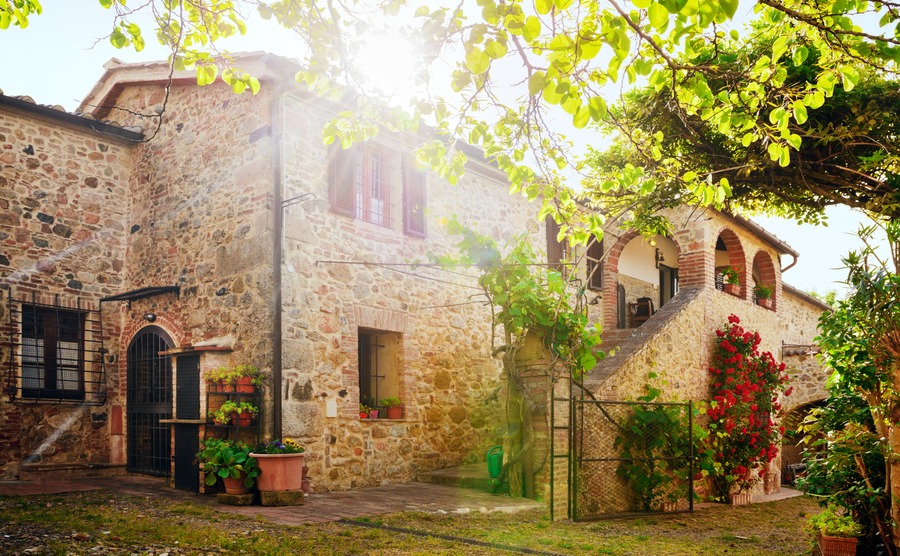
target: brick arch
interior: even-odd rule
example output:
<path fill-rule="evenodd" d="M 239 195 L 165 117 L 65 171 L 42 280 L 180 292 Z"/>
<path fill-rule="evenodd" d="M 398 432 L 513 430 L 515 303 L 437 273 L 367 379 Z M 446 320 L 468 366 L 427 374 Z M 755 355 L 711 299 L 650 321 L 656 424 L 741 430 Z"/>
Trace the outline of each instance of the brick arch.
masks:
<path fill-rule="evenodd" d="M 746 254 L 740 239 L 734 231 L 728 228 L 723 228 L 719 233 L 713 246 L 713 251 L 720 238 L 725 245 L 729 260 L 729 266 L 738 270 L 739 272 L 740 289 L 738 297 L 742 299 L 747 299 L 749 270 L 747 267 L 747 261 Z"/>
<path fill-rule="evenodd" d="M 779 301 L 778 297 L 777 278 L 776 270 L 772 258 L 768 252 L 761 250 L 756 253 L 753 259 L 753 268 L 758 271 L 761 283 L 773 287 L 772 299 L 772 310 L 777 310 Z"/>
<path fill-rule="evenodd" d="M 619 281 L 619 261 L 624 248 L 634 239 L 641 235 L 636 231 L 629 231 L 620 237 L 609 250 L 602 268 L 603 276 L 603 282 L 602 296 L 604 300 L 602 320 L 604 329 L 613 330 L 617 328 L 618 289 Z M 675 246 L 678 256 L 678 265 L 681 269 L 685 264 L 684 258 L 685 254 L 679 242 L 673 234 L 665 238 L 671 240 Z M 680 282 L 683 277 L 679 274 Z"/>

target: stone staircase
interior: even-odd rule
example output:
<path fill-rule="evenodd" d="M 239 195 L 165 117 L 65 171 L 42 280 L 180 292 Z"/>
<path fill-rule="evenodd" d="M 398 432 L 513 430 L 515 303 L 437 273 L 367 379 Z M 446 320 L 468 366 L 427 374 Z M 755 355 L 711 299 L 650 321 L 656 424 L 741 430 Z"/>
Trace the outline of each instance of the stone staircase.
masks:
<path fill-rule="evenodd" d="M 418 473 L 416 480 L 417 482 L 459 487 L 473 489 L 487 492 L 491 492 L 491 480 L 488 473 L 486 461 L 477 463 L 432 471 Z"/>

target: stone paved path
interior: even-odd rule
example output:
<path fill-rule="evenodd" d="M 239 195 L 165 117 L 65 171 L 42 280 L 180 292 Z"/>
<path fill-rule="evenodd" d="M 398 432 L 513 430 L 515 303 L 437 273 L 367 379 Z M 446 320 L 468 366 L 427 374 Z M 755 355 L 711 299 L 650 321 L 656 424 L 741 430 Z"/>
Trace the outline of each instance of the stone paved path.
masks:
<path fill-rule="evenodd" d="M 513 512 L 544 507 L 541 503 L 530 500 L 498 496 L 478 491 L 434 484 L 414 483 L 314 494 L 306 498 L 304 506 L 268 507 L 254 506 L 242 507 L 219 505 L 213 495 L 197 495 L 167 487 L 163 479 L 137 475 L 126 475 L 115 477 L 74 481 L 0 482 L 0 496 L 31 495 L 105 489 L 136 496 L 161 496 L 182 501 L 202 504 L 220 511 L 253 516 L 263 516 L 276 523 L 291 525 L 332 521 L 405 511 L 442 512 Z"/>

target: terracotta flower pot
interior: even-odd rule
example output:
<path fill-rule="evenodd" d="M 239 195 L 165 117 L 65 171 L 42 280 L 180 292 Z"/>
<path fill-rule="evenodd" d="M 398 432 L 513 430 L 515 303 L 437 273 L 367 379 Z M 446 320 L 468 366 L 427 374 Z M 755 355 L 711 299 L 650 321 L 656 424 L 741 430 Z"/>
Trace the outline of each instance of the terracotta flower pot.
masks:
<path fill-rule="evenodd" d="M 731 295 L 739 296 L 740 292 L 740 285 L 738 284 L 724 283 L 724 292 Z"/>
<path fill-rule="evenodd" d="M 250 488 L 246 487 L 244 484 L 245 477 L 243 472 L 240 477 L 236 479 L 228 477 L 222 479 L 224 484 L 226 494 L 245 494 L 250 492 Z"/>
<path fill-rule="evenodd" d="M 403 413 L 403 406 L 391 406 L 386 409 L 386 415 L 387 419 L 402 419 Z"/>
<path fill-rule="evenodd" d="M 302 486 L 304 453 L 288 454 L 263 454 L 251 453 L 250 455 L 256 459 L 260 472 L 257 478 L 257 486 L 260 491 L 275 492 L 300 490 Z"/>
<path fill-rule="evenodd" d="M 849 537 L 838 537 L 819 535 L 819 547 L 820 551 L 823 556 L 855 556 L 857 549 L 857 538 Z"/>
<path fill-rule="evenodd" d="M 369 419 L 378 419 L 379 415 L 379 410 L 375 409 L 373 409 L 369 411 Z"/>
<path fill-rule="evenodd" d="M 221 381 L 219 382 L 220 386 L 220 391 L 223 392 L 234 392 L 235 390 L 234 386 L 232 383 L 225 381 Z"/>
<path fill-rule="evenodd" d="M 252 378 L 248 376 L 244 376 L 237 380 L 236 385 L 236 391 L 242 393 L 254 393 L 256 389 L 255 385 L 252 384 Z"/>
<path fill-rule="evenodd" d="M 359 418 L 362 419 L 367 419 L 368 417 L 368 412 L 361 412 L 363 411 L 359 412 Z"/>
<path fill-rule="evenodd" d="M 253 420 L 253 414 L 249 412 L 243 412 L 232 417 L 232 424 L 241 427 L 246 427 L 251 425 Z"/>
<path fill-rule="evenodd" d="M 771 298 L 758 298 L 757 300 L 757 304 L 762 307 L 767 309 L 771 309 L 773 306 L 773 302 Z"/>

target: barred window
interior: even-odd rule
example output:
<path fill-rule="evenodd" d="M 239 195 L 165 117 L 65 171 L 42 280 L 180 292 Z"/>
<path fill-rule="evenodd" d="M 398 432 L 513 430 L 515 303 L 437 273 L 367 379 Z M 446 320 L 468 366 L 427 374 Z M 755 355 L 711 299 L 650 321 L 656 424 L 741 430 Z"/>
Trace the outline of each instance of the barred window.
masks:
<path fill-rule="evenodd" d="M 22 396 L 28 398 L 55 397 L 65 399 L 84 399 L 84 313 L 57 309 L 41 308 L 31 305 L 22 305 L 22 331 L 21 336 Z"/>
<path fill-rule="evenodd" d="M 61 305 L 58 297 L 38 300 L 36 295 L 28 294 L 17 300 L 10 293 L 8 326 L 1 327 L 8 335 L 9 368 L 7 382 L 7 392 L 13 402 L 33 403 L 42 402 L 99 405 L 105 404 L 106 397 L 105 356 L 107 352 L 103 346 L 102 320 L 99 311 L 78 299 L 74 307 Z"/>

